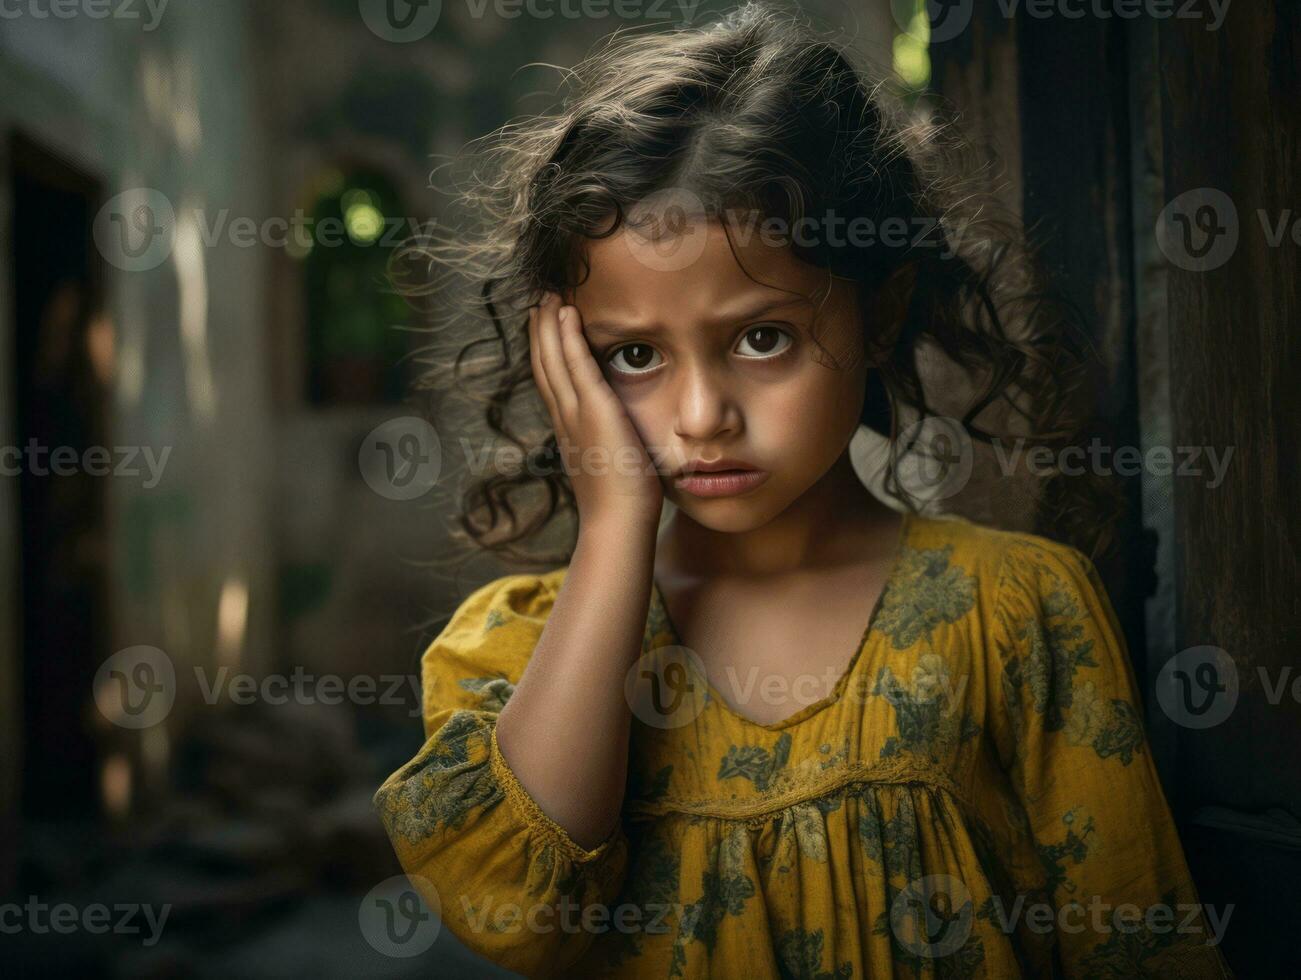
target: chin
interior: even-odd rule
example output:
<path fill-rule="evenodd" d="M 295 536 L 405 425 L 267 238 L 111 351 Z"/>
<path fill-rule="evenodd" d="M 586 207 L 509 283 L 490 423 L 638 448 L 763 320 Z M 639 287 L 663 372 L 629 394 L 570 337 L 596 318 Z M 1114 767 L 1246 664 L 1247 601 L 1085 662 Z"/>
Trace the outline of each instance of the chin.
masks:
<path fill-rule="evenodd" d="M 700 526 L 721 533 L 741 533 L 754 530 L 765 525 L 784 510 L 784 506 L 778 506 L 770 498 L 738 496 L 734 497 L 700 498 L 683 493 L 674 493 L 671 498 L 677 510 Z"/>

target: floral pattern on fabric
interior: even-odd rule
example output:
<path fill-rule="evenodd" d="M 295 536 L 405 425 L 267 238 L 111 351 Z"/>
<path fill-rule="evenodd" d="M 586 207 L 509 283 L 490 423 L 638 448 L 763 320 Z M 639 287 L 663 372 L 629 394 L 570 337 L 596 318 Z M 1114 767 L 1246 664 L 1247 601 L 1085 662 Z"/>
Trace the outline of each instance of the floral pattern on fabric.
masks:
<path fill-rule="evenodd" d="M 527 977 L 788 978 L 1230 977 L 1206 916 L 1197 911 L 1184 930 L 1071 928 L 1073 911 L 1091 905 L 1196 908 L 1197 897 L 1144 736 L 1134 678 L 1112 609 L 1091 564 L 1082 554 L 1035 536 L 987 530 L 964 520 L 908 517 L 893 568 L 836 694 L 771 726 L 750 721 L 713 697 L 689 724 L 665 730 L 632 723 L 623 822 L 599 847 L 585 851 L 529 797 L 495 743 L 495 719 L 513 693 L 564 580 L 566 569 L 491 581 L 467 599 L 423 656 L 425 745 L 376 793 L 376 804 L 402 865 L 421 889 L 437 889 L 444 927 L 481 956 Z M 642 650 L 680 643 L 659 593 L 653 588 Z M 569 908 L 585 927 L 530 929 L 529 913 Z M 1046 910 L 1050 928 L 1035 926 Z"/>

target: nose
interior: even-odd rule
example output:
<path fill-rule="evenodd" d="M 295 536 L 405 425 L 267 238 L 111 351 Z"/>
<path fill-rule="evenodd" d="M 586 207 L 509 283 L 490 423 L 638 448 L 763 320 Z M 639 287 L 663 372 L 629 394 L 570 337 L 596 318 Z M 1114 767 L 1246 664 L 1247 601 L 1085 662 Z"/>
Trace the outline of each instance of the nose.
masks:
<path fill-rule="evenodd" d="M 743 415 L 739 401 L 723 379 L 711 372 L 707 365 L 696 364 L 683 373 L 677 395 L 677 408 L 675 424 L 675 435 L 686 443 L 708 444 L 717 442 L 720 436 L 733 436 L 741 432 Z"/>

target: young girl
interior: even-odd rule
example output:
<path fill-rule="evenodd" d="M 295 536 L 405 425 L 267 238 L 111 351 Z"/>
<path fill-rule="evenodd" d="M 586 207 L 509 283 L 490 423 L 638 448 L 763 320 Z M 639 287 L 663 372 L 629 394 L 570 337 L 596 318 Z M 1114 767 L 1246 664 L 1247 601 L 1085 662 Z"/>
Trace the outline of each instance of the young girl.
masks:
<path fill-rule="evenodd" d="M 956 225 L 966 193 L 941 166 L 937 134 L 906 122 L 831 43 L 750 5 L 715 26 L 616 42 L 577 68 L 577 90 L 560 114 L 507 129 L 495 178 L 474 197 L 491 208 L 483 240 L 466 252 L 499 342 L 490 425 L 530 454 L 518 471 L 490 476 L 470 491 L 463 527 L 486 546 L 509 554 L 559 513 L 576 510 L 578 534 L 566 567 L 496 579 L 467 598 L 423 657 L 425 746 L 379 789 L 375 800 L 405 871 L 450 931 L 489 960 L 529 977 L 1227 976 L 1212 916 L 1202 914 L 1143 733 L 1137 691 L 1117 622 L 1089 559 L 1069 545 L 882 504 L 850 465 L 849 442 L 861 423 L 892 435 L 929 408 L 918 364 L 942 354 L 978 385 L 962 420 L 974 438 L 991 438 L 991 425 L 1060 442 L 1070 420 L 1070 349 L 1017 253 L 984 217 Z M 554 430 L 540 453 L 505 422 L 511 396 L 533 382 Z M 1044 497 L 1045 521 L 1079 512 L 1080 482 Z M 549 507 L 525 519 L 524 490 L 548 489 Z"/>

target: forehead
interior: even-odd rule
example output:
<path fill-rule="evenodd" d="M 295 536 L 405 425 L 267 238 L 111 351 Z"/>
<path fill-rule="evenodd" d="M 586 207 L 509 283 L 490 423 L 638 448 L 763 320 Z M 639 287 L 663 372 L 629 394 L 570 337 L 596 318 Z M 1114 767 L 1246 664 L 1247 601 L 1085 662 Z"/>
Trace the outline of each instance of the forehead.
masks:
<path fill-rule="evenodd" d="M 680 325 L 702 323 L 725 311 L 776 301 L 815 306 L 828 289 L 828 272 L 801 261 L 786 247 L 764 241 L 760 233 L 733 226 L 731 242 L 721 222 L 700 220 L 686 226 L 679 236 L 655 241 L 647 233 L 624 226 L 608 238 L 587 240 L 584 249 L 589 271 L 585 282 L 574 290 L 571 298 L 587 321 L 606 318 L 626 323 Z"/>

